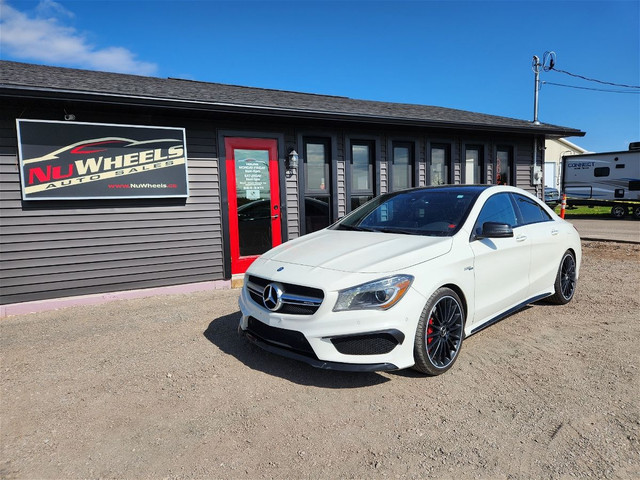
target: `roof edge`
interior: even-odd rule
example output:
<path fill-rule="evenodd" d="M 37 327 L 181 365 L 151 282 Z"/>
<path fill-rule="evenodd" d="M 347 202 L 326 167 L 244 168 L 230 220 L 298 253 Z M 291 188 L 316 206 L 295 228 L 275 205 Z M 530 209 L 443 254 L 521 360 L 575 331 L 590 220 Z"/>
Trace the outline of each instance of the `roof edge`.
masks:
<path fill-rule="evenodd" d="M 446 128 L 477 129 L 485 131 L 502 131 L 514 133 L 542 134 L 556 136 L 584 136 L 586 133 L 579 130 L 542 123 L 538 125 L 531 124 L 526 126 L 493 126 L 480 123 L 457 121 L 434 121 L 408 117 L 403 119 L 378 115 L 357 114 L 348 112 L 335 112 L 285 107 L 258 106 L 235 103 L 216 102 L 135 95 L 129 95 L 107 92 L 96 92 L 40 87 L 6 84 L 0 83 L 0 92 L 7 91 L 9 97 L 24 97 L 23 92 L 34 92 L 33 98 L 44 98 L 50 93 L 55 93 L 62 96 L 61 100 L 88 98 L 97 103 L 101 99 L 117 99 L 122 101 L 110 103 L 131 104 L 139 103 L 169 108 L 184 108 L 194 110 L 226 111 L 230 110 L 236 113 L 249 112 L 259 114 L 271 114 L 279 116 L 290 116 L 294 113 L 297 118 L 317 118 L 334 119 L 346 121 L 367 121 L 371 123 L 386 123 L 396 125 L 408 125 Z M 10 94 L 13 89 L 17 94 Z"/>

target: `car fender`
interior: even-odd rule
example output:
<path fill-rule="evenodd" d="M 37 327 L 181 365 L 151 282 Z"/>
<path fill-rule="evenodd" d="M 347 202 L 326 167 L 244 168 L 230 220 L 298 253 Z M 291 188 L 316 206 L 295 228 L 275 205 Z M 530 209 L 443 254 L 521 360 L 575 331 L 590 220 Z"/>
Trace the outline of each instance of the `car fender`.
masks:
<path fill-rule="evenodd" d="M 453 248 L 446 254 L 414 267 L 408 272 L 416 278 L 412 287 L 423 296 L 426 302 L 434 292 L 443 287 L 448 286 L 461 295 L 466 318 L 472 318 L 474 301 L 474 262 L 473 253 L 468 243 L 469 232 L 462 230 L 454 238 Z"/>

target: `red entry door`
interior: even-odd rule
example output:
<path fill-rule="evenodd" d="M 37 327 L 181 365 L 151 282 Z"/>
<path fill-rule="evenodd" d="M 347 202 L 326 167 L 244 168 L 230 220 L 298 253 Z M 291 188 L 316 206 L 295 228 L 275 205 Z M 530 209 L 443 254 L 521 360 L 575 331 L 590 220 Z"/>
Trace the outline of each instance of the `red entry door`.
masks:
<path fill-rule="evenodd" d="M 231 265 L 232 274 L 244 273 L 254 260 L 261 254 L 282 243 L 281 228 L 281 212 L 279 184 L 277 141 L 272 139 L 239 138 L 229 137 L 225 139 L 228 211 L 229 210 Z"/>

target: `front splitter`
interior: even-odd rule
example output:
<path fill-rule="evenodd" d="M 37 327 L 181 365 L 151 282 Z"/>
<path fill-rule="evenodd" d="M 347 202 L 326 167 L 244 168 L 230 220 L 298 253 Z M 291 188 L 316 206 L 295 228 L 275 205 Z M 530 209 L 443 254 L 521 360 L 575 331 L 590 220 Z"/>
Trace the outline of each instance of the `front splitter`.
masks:
<path fill-rule="evenodd" d="M 264 341 L 254 335 L 250 332 L 242 331 L 239 327 L 239 331 L 252 343 L 266 351 L 278 355 L 306 363 L 316 368 L 330 370 L 358 372 L 390 371 L 399 369 L 396 365 L 389 363 L 361 364 L 356 364 L 337 362 L 332 362 L 315 359 L 286 349 L 275 346 Z"/>

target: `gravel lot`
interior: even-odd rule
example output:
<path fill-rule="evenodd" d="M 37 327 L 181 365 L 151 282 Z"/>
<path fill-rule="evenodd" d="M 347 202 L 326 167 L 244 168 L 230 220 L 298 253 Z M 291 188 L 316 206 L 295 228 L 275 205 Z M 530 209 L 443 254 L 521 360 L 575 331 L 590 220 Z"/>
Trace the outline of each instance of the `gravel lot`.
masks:
<path fill-rule="evenodd" d="M 362 374 L 323 371 L 261 351 L 236 334 L 238 290 L 120 301 L 8 318 L 0 322 L 1 370 L 0 478 L 369 478 L 373 477 L 426 478 L 640 478 L 640 292 L 640 245 L 585 242 L 583 270 L 575 300 L 561 307 L 539 303 L 466 340 L 455 368 L 438 378 L 423 377 L 412 371 Z"/>

